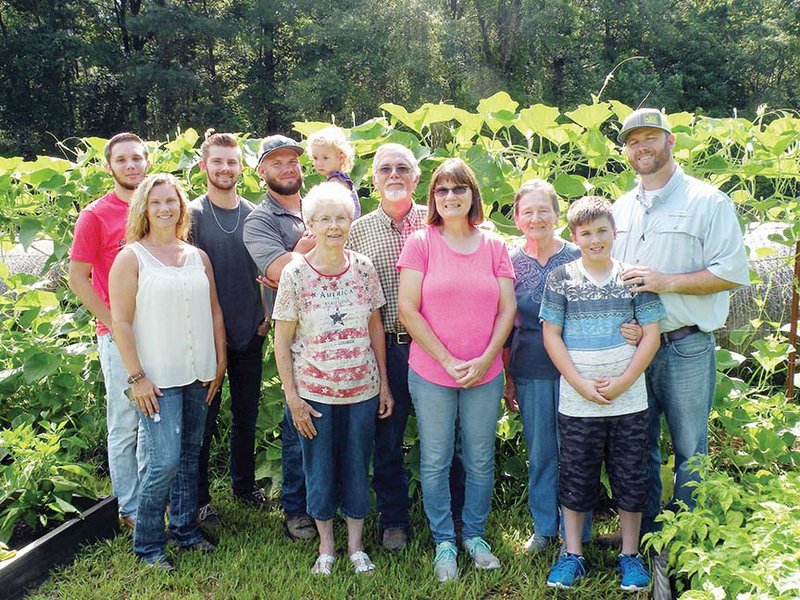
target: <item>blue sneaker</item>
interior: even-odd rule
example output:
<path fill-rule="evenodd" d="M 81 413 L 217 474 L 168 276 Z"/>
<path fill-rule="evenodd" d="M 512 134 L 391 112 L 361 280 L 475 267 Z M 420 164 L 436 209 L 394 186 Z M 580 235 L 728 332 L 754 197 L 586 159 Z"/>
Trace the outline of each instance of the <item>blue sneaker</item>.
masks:
<path fill-rule="evenodd" d="M 648 589 L 651 582 L 651 578 L 642 556 L 638 554 L 634 555 L 630 555 L 620 554 L 617 559 L 617 569 L 621 574 L 621 589 L 628 591 L 640 591 Z"/>
<path fill-rule="evenodd" d="M 578 579 L 586 575 L 586 562 L 582 555 L 566 553 L 558 557 L 557 561 L 551 568 L 547 580 L 547 586 L 564 589 L 568 589 L 572 587 Z"/>

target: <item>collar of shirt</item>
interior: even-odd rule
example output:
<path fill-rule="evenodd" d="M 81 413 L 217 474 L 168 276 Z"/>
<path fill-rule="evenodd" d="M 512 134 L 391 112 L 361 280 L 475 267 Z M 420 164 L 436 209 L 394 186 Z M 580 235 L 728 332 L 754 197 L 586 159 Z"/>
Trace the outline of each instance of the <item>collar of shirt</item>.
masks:
<path fill-rule="evenodd" d="M 267 198 L 269 202 L 271 211 L 274 214 L 284 214 L 292 216 L 296 218 L 302 219 L 302 197 L 301 200 L 301 211 L 300 215 L 291 211 L 286 208 L 275 198 L 268 192 L 267 194 Z"/>
<path fill-rule="evenodd" d="M 642 181 L 640 178 L 637 187 L 636 200 L 645 210 L 649 210 L 658 202 L 669 197 L 669 196 L 679 184 L 684 177 L 684 173 L 680 166 L 676 165 L 675 170 L 666 185 L 649 198 L 646 196 Z"/>
<path fill-rule="evenodd" d="M 382 206 L 378 206 L 377 212 L 379 220 L 388 228 L 397 231 L 402 234 L 410 230 L 412 232 L 422 227 L 424 219 L 427 213 L 427 208 L 416 204 L 412 204 L 408 212 L 402 217 L 402 229 L 398 228 L 396 222 L 384 211 Z"/>

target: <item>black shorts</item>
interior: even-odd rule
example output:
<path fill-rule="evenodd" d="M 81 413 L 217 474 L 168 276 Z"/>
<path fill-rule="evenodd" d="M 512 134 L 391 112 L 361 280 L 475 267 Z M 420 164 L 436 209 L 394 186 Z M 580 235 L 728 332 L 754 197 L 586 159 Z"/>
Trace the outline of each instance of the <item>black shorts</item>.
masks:
<path fill-rule="evenodd" d="M 558 497 L 561 504 L 574 511 L 587 512 L 595 509 L 601 499 L 600 486 L 601 465 L 604 461 L 612 490 L 614 504 L 620 509 L 630 512 L 642 512 L 646 506 L 648 496 L 647 459 L 648 453 L 647 436 L 650 411 L 646 410 L 640 412 L 618 416 L 582 418 L 558 415 L 560 436 L 559 479 Z"/>

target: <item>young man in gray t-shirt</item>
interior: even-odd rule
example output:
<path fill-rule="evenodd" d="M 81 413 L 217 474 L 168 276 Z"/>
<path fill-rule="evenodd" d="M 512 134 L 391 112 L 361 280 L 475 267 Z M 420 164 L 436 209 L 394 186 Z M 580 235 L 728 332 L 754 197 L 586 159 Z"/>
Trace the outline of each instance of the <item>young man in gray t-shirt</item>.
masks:
<path fill-rule="evenodd" d="M 262 490 L 255 487 L 255 432 L 260 394 L 264 340 L 269 326 L 257 278 L 257 269 L 246 248 L 243 239 L 244 221 L 256 206 L 236 194 L 236 185 L 242 170 L 242 154 L 235 136 L 231 134 L 210 132 L 201 147 L 202 157 L 200 166 L 207 176 L 207 193 L 190 202 L 192 221 L 192 243 L 207 253 L 214 269 L 215 282 L 225 324 L 227 342 L 228 376 L 231 398 L 232 423 L 230 433 L 230 469 L 233 496 L 247 505 L 266 509 L 269 503 Z M 209 408 L 200 459 L 198 505 L 200 523 L 210 528 L 219 523 L 219 515 L 211 503 L 209 489 L 208 466 L 211 440 L 216 433 L 221 400 L 220 389 Z"/>

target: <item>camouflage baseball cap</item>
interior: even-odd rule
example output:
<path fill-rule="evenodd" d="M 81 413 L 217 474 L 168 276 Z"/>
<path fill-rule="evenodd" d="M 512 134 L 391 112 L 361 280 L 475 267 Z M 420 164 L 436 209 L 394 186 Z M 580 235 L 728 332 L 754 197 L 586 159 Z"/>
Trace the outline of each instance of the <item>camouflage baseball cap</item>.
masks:
<path fill-rule="evenodd" d="M 656 109 L 650 108 L 642 108 L 634 111 L 626 117 L 623 123 L 622 128 L 618 135 L 618 142 L 624 144 L 629 133 L 635 129 L 643 127 L 649 127 L 661 129 L 671 134 L 671 129 L 665 114 Z"/>

